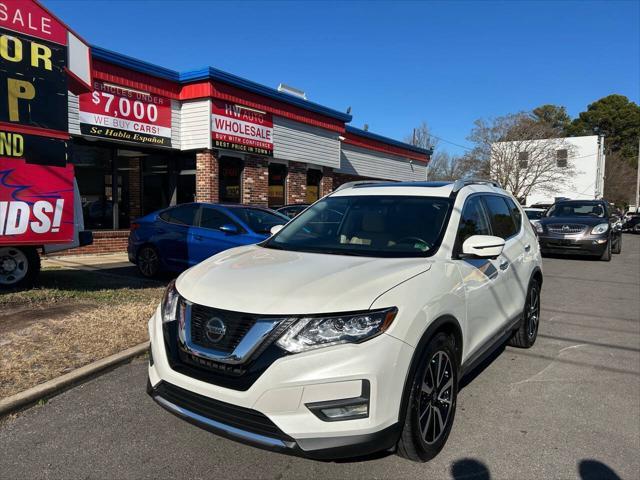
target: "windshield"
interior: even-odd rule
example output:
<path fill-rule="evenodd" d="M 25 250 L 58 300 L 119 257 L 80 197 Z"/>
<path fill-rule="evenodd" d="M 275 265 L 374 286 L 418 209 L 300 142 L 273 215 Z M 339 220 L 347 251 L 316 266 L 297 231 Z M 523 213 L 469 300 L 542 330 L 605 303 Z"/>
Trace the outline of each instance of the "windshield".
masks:
<path fill-rule="evenodd" d="M 268 248 L 343 255 L 356 255 L 378 257 L 411 257 L 432 255 L 438 249 L 451 205 L 450 199 L 442 198 L 398 196 L 345 196 L 343 197 L 329 197 L 314 204 L 294 219 L 280 232 L 263 245 Z"/>
<path fill-rule="evenodd" d="M 605 218 L 605 211 L 602 205 L 598 203 L 583 203 L 574 202 L 570 203 L 558 203 L 553 205 L 547 213 L 548 217 L 588 217 Z"/>
<path fill-rule="evenodd" d="M 281 214 L 274 212 L 269 212 L 265 210 L 249 208 L 237 208 L 232 210 L 233 213 L 246 224 L 248 225 L 250 229 L 257 233 L 263 233 L 268 234 L 273 226 L 286 224 L 289 220 L 289 218 Z"/>
<path fill-rule="evenodd" d="M 526 216 L 527 214 L 528 219 L 532 220 L 536 220 L 542 218 L 544 211 L 542 210 L 537 211 L 535 210 L 525 210 Z"/>

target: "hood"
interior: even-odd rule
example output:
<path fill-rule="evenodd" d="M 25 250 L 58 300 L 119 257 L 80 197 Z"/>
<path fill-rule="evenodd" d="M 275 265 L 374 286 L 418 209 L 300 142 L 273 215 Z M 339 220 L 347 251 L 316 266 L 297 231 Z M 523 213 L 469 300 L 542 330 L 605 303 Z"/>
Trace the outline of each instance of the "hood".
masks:
<path fill-rule="evenodd" d="M 303 314 L 343 312 L 369 309 L 373 301 L 381 294 L 409 278 L 431 269 L 430 260 L 426 258 L 377 258 L 309 253 L 270 249 L 252 245 L 231 249 L 216 255 L 184 272 L 177 280 L 176 287 L 181 295 L 192 302 L 226 310 L 257 314 Z"/>
<path fill-rule="evenodd" d="M 593 226 L 603 223 L 609 223 L 609 220 L 605 217 L 602 218 L 585 216 L 575 216 L 571 217 L 544 217 L 540 219 L 540 223 L 544 225 L 555 224 L 575 224 Z"/>

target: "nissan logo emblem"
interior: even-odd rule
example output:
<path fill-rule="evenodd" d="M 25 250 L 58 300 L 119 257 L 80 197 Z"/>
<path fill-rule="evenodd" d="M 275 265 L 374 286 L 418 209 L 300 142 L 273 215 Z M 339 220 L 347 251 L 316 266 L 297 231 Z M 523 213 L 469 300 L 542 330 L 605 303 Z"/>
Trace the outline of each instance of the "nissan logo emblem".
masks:
<path fill-rule="evenodd" d="M 562 227 L 562 231 L 569 231 L 570 229 L 571 228 L 567 225 L 563 225 Z"/>
<path fill-rule="evenodd" d="M 225 336 L 226 332 L 226 327 L 224 323 L 221 319 L 217 317 L 213 317 L 207 321 L 204 327 L 204 332 L 206 337 L 209 342 L 214 343 L 218 342 Z"/>

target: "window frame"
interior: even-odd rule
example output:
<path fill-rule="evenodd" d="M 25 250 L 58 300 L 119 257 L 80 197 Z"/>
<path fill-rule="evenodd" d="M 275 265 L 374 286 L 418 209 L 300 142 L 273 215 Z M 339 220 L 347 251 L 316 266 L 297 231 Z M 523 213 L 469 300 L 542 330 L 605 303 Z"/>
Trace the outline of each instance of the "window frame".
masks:
<path fill-rule="evenodd" d="M 559 168 L 567 168 L 568 166 L 568 159 L 569 155 L 568 149 L 564 148 L 566 149 L 557 149 L 556 152 L 556 167 Z M 564 152 L 564 156 L 560 156 L 560 152 Z M 561 163 L 562 162 L 565 164 L 561 165 Z"/>

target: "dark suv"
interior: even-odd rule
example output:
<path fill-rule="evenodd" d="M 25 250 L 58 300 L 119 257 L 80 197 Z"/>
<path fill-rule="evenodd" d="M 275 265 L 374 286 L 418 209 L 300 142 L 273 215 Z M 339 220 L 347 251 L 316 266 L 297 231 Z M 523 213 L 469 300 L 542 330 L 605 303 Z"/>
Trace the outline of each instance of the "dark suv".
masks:
<path fill-rule="evenodd" d="M 620 253 L 622 239 L 619 230 L 613 228 L 608 205 L 604 200 L 563 200 L 552 205 L 546 214 L 536 226 L 541 250 L 543 254 L 578 254 L 598 257 L 605 261 L 610 261 L 612 253 Z"/>

